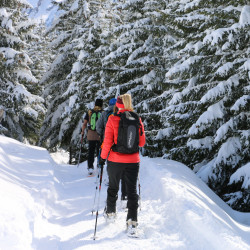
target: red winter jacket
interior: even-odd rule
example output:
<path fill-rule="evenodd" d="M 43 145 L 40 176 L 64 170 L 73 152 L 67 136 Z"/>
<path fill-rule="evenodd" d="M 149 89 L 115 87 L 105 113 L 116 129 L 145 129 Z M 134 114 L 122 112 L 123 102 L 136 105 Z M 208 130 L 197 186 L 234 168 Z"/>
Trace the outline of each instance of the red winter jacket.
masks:
<path fill-rule="evenodd" d="M 112 151 L 111 147 L 112 147 L 114 143 L 117 144 L 118 131 L 120 118 L 119 116 L 110 116 L 108 120 L 107 124 L 106 124 L 104 141 L 102 147 L 101 158 L 106 159 L 108 156 L 108 161 L 119 163 L 136 163 L 140 162 L 139 152 L 131 154 L 125 154 Z M 140 127 L 139 136 L 139 146 L 142 147 L 145 145 L 145 136 L 144 127 L 142 122 L 140 118 L 141 129 Z M 125 110 L 121 110 L 117 113 L 122 113 L 129 110 L 123 109 Z"/>

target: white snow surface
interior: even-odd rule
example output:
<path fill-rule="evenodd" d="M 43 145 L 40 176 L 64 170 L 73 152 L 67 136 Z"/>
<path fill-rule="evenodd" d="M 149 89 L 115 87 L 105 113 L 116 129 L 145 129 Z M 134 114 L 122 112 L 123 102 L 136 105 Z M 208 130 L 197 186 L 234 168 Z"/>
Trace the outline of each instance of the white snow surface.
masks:
<path fill-rule="evenodd" d="M 126 212 L 121 208 L 120 201 L 117 202 L 117 220 L 113 223 L 107 224 L 103 216 L 103 210 L 105 205 L 107 185 L 105 185 L 107 176 L 105 167 L 100 197 L 99 214 L 97 228 L 97 237 L 94 242 L 93 238 L 96 214 L 91 215 L 96 187 L 96 177 L 87 177 L 87 166 L 85 161 L 78 166 L 62 163 L 68 159 L 66 154 L 53 154 L 53 159 L 46 149 L 23 144 L 13 139 L 0 135 L 0 194 L 1 198 L 0 215 L 0 249 L 8 250 L 21 249 L 25 250 L 34 249 L 45 250 L 64 249 L 100 249 L 104 250 L 117 249 L 186 249 L 194 250 L 230 249 L 250 249 L 250 213 L 241 213 L 233 210 L 208 188 L 206 184 L 201 180 L 186 166 L 178 162 L 157 158 L 152 159 L 145 157 L 141 157 L 140 180 L 141 205 L 138 216 L 140 238 L 136 239 L 128 238 L 125 233 Z"/>

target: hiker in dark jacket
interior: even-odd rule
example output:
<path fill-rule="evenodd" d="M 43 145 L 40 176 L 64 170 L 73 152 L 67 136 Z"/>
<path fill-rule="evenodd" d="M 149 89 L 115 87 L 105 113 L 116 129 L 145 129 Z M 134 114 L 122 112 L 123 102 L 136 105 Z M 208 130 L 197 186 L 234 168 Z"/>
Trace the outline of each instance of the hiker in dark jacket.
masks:
<path fill-rule="evenodd" d="M 118 133 L 120 119 L 119 114 L 129 111 L 133 111 L 131 97 L 128 93 L 117 98 L 116 106 L 117 106 L 119 110 L 117 114 L 109 118 L 106 126 L 102 152 L 101 151 L 100 165 L 104 165 L 107 158 L 108 164 L 109 186 L 107 192 L 107 201 L 106 214 L 107 218 L 111 218 L 116 216 L 116 203 L 118 195 L 119 183 L 122 173 L 125 172 L 125 177 L 127 192 L 128 203 L 127 204 L 128 209 L 127 218 L 127 226 L 131 226 L 136 227 L 137 225 L 138 196 L 136 187 L 139 170 L 139 161 L 140 163 L 139 151 L 129 154 L 117 152 L 113 150 L 113 146 L 117 145 Z M 144 127 L 142 122 L 140 118 L 139 119 L 140 126 L 138 131 L 139 135 L 139 147 L 143 147 L 145 143 L 145 138 Z"/>
<path fill-rule="evenodd" d="M 90 175 L 92 175 L 94 170 L 94 165 L 95 151 L 97 156 L 99 155 L 100 143 L 100 137 L 96 131 L 96 128 L 92 129 L 91 126 L 90 122 L 91 116 L 93 112 L 102 112 L 103 100 L 101 99 L 96 99 L 95 104 L 95 106 L 93 110 L 89 110 L 85 115 L 84 120 L 82 127 L 82 133 L 81 131 L 82 136 L 84 136 L 84 132 L 87 126 L 87 139 L 89 143 L 88 156 L 88 170 Z"/>

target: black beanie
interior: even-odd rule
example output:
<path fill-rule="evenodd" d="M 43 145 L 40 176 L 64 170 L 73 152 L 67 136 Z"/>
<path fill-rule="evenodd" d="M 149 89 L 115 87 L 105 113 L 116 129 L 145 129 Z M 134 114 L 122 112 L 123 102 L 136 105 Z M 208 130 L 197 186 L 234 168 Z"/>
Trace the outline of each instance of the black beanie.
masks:
<path fill-rule="evenodd" d="M 96 106 L 102 107 L 103 103 L 103 100 L 101 99 L 96 99 L 95 103 L 95 107 Z"/>

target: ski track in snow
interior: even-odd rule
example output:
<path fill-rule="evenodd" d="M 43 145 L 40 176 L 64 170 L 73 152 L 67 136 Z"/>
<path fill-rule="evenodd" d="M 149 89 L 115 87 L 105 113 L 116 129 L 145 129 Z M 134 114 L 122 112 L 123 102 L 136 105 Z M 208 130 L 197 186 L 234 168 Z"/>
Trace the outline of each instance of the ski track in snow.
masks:
<path fill-rule="evenodd" d="M 237 212 L 231 209 L 202 182 L 192 171 L 182 164 L 174 161 L 142 157 L 140 172 L 141 196 L 142 200 L 138 216 L 140 238 L 134 239 L 126 237 L 126 212 L 121 208 L 120 199 L 120 191 L 117 206 L 118 212 L 116 222 L 107 224 L 103 216 L 107 189 L 105 182 L 107 175 L 105 166 L 100 198 L 99 213 L 96 240 L 93 240 L 96 213 L 92 214 L 97 177 L 87 177 L 87 162 L 81 163 L 79 167 L 65 164 L 56 164 L 46 150 L 38 147 L 28 146 L 7 137 L 0 136 L 0 194 L 2 198 L 2 204 L 0 208 L 0 219 L 3 223 L 0 227 L 0 249 L 36 249 L 40 250 L 103 249 L 187 249 L 194 250 L 209 249 L 250 249 L 250 214 Z M 97 190 L 96 204 L 98 200 L 99 189 Z"/>

